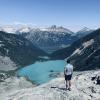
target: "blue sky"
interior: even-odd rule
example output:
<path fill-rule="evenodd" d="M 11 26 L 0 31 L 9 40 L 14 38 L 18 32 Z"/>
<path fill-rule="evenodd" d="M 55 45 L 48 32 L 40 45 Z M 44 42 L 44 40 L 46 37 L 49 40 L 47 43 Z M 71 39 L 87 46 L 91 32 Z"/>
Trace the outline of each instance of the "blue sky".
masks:
<path fill-rule="evenodd" d="M 76 31 L 77 30 L 80 28 L 85 26 L 91 28 L 96 28 L 100 27 L 100 0 L 0 0 L 0 24 L 14 24 L 12 23 L 32 24 L 38 26 L 43 27 L 55 24 L 56 25 L 62 25 Z"/>

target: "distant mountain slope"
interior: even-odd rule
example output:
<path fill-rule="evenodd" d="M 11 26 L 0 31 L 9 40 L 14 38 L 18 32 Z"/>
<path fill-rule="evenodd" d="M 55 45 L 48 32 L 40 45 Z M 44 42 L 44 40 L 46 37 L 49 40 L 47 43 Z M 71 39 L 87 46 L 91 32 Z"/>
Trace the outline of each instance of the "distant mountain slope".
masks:
<path fill-rule="evenodd" d="M 1 68 L 4 64 L 5 67 L 9 66 L 8 68 L 9 70 L 9 67 L 16 66 L 24 66 L 34 63 L 34 61 L 36 61 L 40 55 L 41 56 L 46 55 L 46 53 L 33 45 L 31 42 L 24 38 L 18 35 L 14 34 L 10 34 L 0 31 L 0 60 L 1 58 L 0 63 L 1 66 L 2 64 Z"/>
<path fill-rule="evenodd" d="M 80 39 L 72 44 L 71 46 L 64 49 L 59 50 L 53 53 L 51 56 L 52 59 L 63 59 L 69 57 L 70 60 L 71 58 L 71 62 L 74 64 L 75 68 L 75 69 L 80 70 L 84 70 L 93 69 L 100 68 L 100 29 L 99 29 L 95 31 L 85 37 Z"/>
<path fill-rule="evenodd" d="M 89 34 L 95 30 L 90 29 L 86 27 L 85 27 L 83 28 L 74 34 L 75 35 L 79 38 L 83 37 Z"/>

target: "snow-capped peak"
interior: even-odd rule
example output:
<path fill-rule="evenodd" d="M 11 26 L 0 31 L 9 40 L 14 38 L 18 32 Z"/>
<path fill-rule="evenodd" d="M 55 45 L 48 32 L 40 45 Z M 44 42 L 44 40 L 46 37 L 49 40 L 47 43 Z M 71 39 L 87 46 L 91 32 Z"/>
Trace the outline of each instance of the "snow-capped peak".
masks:
<path fill-rule="evenodd" d="M 18 30 L 20 31 L 18 32 L 22 33 L 26 33 L 30 32 L 31 28 L 29 27 L 24 27 Z"/>
<path fill-rule="evenodd" d="M 73 36 L 77 35 L 79 37 L 84 36 L 94 31 L 95 30 L 90 29 L 86 27 L 83 28 L 74 34 L 71 35 Z"/>
<path fill-rule="evenodd" d="M 13 33 L 13 35 L 16 31 L 16 29 L 10 26 L 6 26 L 4 27 L 0 27 L 0 31 L 3 31 L 9 33 Z"/>
<path fill-rule="evenodd" d="M 90 31 L 92 30 L 86 27 L 83 28 L 76 33 L 81 33 Z"/>
<path fill-rule="evenodd" d="M 53 26 L 46 28 L 40 30 L 45 31 L 58 32 L 62 32 L 60 33 L 65 32 L 70 34 L 74 33 L 68 29 L 61 26 L 56 27 L 58 26 L 54 25 L 51 25 Z"/>

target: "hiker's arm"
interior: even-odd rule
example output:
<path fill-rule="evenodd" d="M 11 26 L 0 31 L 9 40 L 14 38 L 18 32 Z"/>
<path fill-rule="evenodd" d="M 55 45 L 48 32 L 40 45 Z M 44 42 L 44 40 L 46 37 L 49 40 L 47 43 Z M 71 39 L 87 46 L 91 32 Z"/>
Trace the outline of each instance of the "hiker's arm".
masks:
<path fill-rule="evenodd" d="M 64 69 L 64 76 L 66 73 L 66 66 Z"/>

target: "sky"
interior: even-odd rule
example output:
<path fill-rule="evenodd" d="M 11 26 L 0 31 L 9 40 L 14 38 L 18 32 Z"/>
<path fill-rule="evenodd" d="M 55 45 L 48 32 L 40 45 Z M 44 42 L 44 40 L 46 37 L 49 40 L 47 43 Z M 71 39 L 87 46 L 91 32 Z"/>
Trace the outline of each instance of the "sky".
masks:
<path fill-rule="evenodd" d="M 86 27 L 93 29 L 94 28 L 99 28 L 100 26 L 100 0 L 0 0 L 0 25 L 17 24 L 31 24 L 35 26 L 42 27 L 51 26 L 49 25 L 54 25 L 63 26 L 70 29 L 74 31 L 77 31 L 79 28 Z"/>

